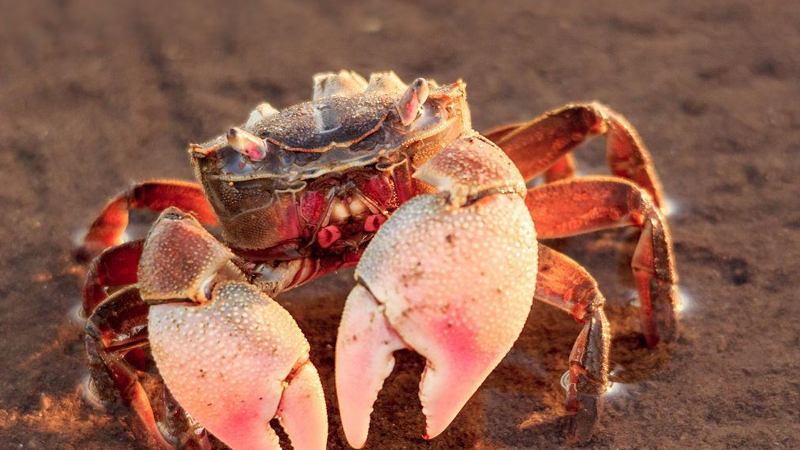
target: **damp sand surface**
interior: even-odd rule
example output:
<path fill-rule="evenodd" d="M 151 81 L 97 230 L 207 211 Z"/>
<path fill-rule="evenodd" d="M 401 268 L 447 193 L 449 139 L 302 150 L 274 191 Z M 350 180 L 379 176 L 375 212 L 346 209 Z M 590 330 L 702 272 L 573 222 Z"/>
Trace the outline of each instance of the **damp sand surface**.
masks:
<path fill-rule="evenodd" d="M 536 2 L 363 2 L 349 6 L 326 1 L 268 2 L 154 1 L 121 2 L 35 0 L 3 3 L 0 24 L 0 332 L 0 449 L 145 449 L 126 424 L 126 410 L 101 412 L 84 405 L 76 388 L 86 371 L 81 329 L 69 315 L 79 300 L 80 272 L 69 259 L 74 241 L 108 197 L 135 181 L 161 177 L 192 178 L 185 151 L 188 141 L 202 141 L 244 120 L 252 107 L 265 99 L 280 109 L 309 98 L 313 73 L 348 68 L 364 73 L 392 69 L 407 81 L 422 75 L 443 82 L 465 79 L 476 129 L 524 120 L 571 101 L 600 100 L 621 112 L 636 126 L 649 148 L 675 211 L 669 217 L 686 304 L 682 336 L 669 352 L 647 351 L 638 330 L 629 264 L 637 233 L 622 229 L 549 243 L 588 266 L 607 296 L 614 338 L 611 360 L 618 381 L 591 444 L 579 448 L 616 449 L 745 449 L 800 448 L 800 296 L 800 107 L 800 5 L 779 0 L 675 2 L 664 1 Z M 564 443 L 564 392 L 558 385 L 579 327 L 570 317 L 545 305 L 535 303 L 520 341 L 443 435 L 429 442 L 422 440 L 423 420 L 416 392 L 424 361 L 403 351 L 373 413 L 369 448 L 543 449 L 576 447 Z M 331 428 L 328 448 L 346 448 L 338 419 L 333 384 L 333 344 L 345 296 L 353 285 L 352 272 L 344 271 L 280 297 L 307 335 L 328 396 Z M 599 139 L 577 153 L 583 174 L 604 173 L 603 143 Z"/>

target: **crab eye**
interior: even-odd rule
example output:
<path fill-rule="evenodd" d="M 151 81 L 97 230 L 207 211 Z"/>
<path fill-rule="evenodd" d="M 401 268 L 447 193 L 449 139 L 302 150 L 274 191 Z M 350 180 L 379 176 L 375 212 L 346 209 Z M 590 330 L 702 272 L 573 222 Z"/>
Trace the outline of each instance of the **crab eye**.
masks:
<path fill-rule="evenodd" d="M 227 142 L 233 149 L 255 161 L 263 160 L 266 155 L 266 146 L 264 140 L 246 131 L 239 128 L 231 128 L 227 134 Z"/>
<path fill-rule="evenodd" d="M 429 87 L 427 81 L 423 78 L 417 78 L 408 88 L 395 106 L 399 116 L 403 125 L 407 126 L 417 118 L 421 107 L 427 99 L 429 92 Z"/>

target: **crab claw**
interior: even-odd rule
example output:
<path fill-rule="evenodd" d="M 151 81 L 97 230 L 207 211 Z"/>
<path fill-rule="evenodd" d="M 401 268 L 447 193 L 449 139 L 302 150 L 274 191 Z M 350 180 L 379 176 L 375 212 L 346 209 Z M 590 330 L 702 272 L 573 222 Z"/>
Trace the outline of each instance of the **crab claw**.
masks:
<path fill-rule="evenodd" d="M 316 369 L 309 360 L 309 345 L 296 323 L 286 310 L 255 287 L 241 280 L 241 275 L 227 257 L 227 249 L 209 234 L 191 217 L 170 209 L 161 216 L 148 237 L 143 251 L 139 272 L 142 295 L 150 304 L 148 330 L 152 353 L 159 371 L 170 391 L 187 412 L 214 435 L 234 450 L 280 449 L 277 435 L 268 422 L 278 417 L 294 448 L 300 450 L 323 450 L 327 440 L 327 416 L 322 388 Z M 164 297 L 171 292 L 178 296 L 169 301 Z"/>
<path fill-rule="evenodd" d="M 381 386 L 392 370 L 394 363 L 393 351 L 407 347 L 424 356 L 428 361 L 420 384 L 420 397 L 427 424 L 425 438 L 433 438 L 445 429 L 509 350 L 521 332 L 530 309 L 535 289 L 537 251 L 534 228 L 529 214 L 516 190 L 521 179 L 500 179 L 487 185 L 483 183 L 507 168 L 505 155 L 493 146 L 476 140 L 463 142 L 443 151 L 418 170 L 424 180 L 437 180 L 434 186 L 444 190 L 471 185 L 475 194 L 471 203 L 455 205 L 446 201 L 451 195 L 421 195 L 402 205 L 382 227 L 364 253 L 355 272 L 359 283 L 348 296 L 338 334 L 336 350 L 336 386 L 344 432 L 351 446 L 361 448 L 366 441 L 371 411 Z M 460 165 L 452 165 L 453 174 L 441 170 L 449 157 L 460 157 Z M 497 193 L 503 183 L 513 186 L 509 193 Z"/>

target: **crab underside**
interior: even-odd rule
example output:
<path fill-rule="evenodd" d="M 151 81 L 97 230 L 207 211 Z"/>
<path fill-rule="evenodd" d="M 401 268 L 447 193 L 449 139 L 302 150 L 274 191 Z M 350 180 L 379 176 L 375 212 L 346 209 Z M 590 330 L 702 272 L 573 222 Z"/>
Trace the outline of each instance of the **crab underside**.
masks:
<path fill-rule="evenodd" d="M 420 78 L 407 85 L 391 72 L 373 74 L 368 81 L 351 71 L 315 75 L 314 100 L 280 111 L 265 103 L 258 106 L 245 123 L 204 144 L 190 145 L 189 152 L 199 184 L 166 179 L 138 184 L 111 200 L 90 228 L 78 255 L 92 259 L 84 288 L 83 309 L 88 316 L 86 340 L 92 386 L 103 401 L 129 404 L 149 445 L 162 449 L 211 449 L 212 435 L 233 449 L 279 449 L 278 437 L 268 423 L 277 417 L 295 449 L 325 449 L 328 433 L 325 401 L 309 344 L 290 315 L 270 297 L 344 267 L 356 265 L 356 284 L 347 299 L 336 342 L 335 383 L 344 433 L 353 448 L 365 446 L 373 404 L 394 363 L 393 352 L 411 348 L 428 360 L 419 386 L 428 439 L 441 434 L 517 340 L 535 299 L 564 310 L 583 326 L 571 353 L 566 402 L 569 440 L 587 441 L 600 414 L 607 385 L 610 332 L 597 282 L 578 264 L 536 240 L 569 236 L 614 227 L 635 227 L 641 231 L 631 264 L 638 292 L 642 332 L 650 348 L 677 336 L 677 273 L 662 205 L 661 187 L 649 155 L 633 128 L 622 117 L 599 103 L 571 104 L 526 123 L 506 125 L 482 135 L 472 130 L 464 82 L 442 85 Z M 607 160 L 613 176 L 576 178 L 571 150 L 598 134 L 606 136 Z M 161 212 L 145 239 L 122 242 L 131 209 Z M 525 183 L 540 174 L 544 183 L 529 189 Z M 223 245 L 205 227 L 221 229 Z"/>

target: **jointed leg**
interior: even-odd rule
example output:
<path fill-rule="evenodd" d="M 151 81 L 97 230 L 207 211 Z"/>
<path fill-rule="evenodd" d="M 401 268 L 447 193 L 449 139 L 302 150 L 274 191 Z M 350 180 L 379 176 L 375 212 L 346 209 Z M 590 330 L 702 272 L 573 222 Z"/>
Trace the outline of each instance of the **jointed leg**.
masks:
<path fill-rule="evenodd" d="M 216 218 L 210 206 L 204 196 L 201 186 L 194 183 L 176 180 L 156 180 L 136 184 L 110 201 L 91 225 L 81 248 L 75 253 L 80 260 L 88 260 L 106 248 L 122 243 L 122 237 L 128 224 L 129 213 L 130 209 L 147 209 L 158 212 L 172 206 L 191 213 L 202 223 L 209 225 L 216 225 Z"/>
<path fill-rule="evenodd" d="M 137 283 L 137 269 L 144 242 L 143 240 L 136 240 L 107 249 L 93 260 L 88 268 L 86 280 L 83 289 L 83 301 L 82 306 L 84 314 L 90 315 L 97 306 L 108 297 L 107 287 L 120 287 Z"/>
<path fill-rule="evenodd" d="M 630 180 L 649 193 L 658 207 L 663 205 L 660 181 L 650 160 L 650 155 L 633 127 L 620 115 L 600 103 L 568 105 L 525 123 L 501 127 L 484 134 L 503 149 L 516 164 L 527 181 L 543 171 L 547 182 L 571 177 L 574 173 L 574 164 L 569 153 L 584 142 L 598 135 L 605 135 L 607 140 L 607 162 L 614 175 Z"/>
<path fill-rule="evenodd" d="M 543 175 L 545 183 L 552 182 L 573 177 L 576 171 L 574 158 L 571 153 L 566 153 L 544 170 Z M 521 128 L 525 127 L 529 124 L 524 122 L 522 123 L 515 123 L 503 125 L 482 134 L 489 139 L 498 144 L 503 141 L 505 137 L 512 134 Z M 523 171 L 523 176 L 528 180 L 537 174 L 529 176 Z M 527 158 L 537 158 L 539 155 L 534 155 Z M 538 152 L 535 149 L 531 152 Z M 520 164 L 516 160 L 515 163 Z"/>
<path fill-rule="evenodd" d="M 664 218 L 647 193 L 629 181 L 610 177 L 588 177 L 580 179 L 560 181 L 529 190 L 526 203 L 536 225 L 538 236 L 543 239 L 565 237 L 603 229 L 628 226 L 638 227 L 642 230 L 632 261 L 632 268 L 640 299 L 642 330 L 649 346 L 653 346 L 661 340 L 672 341 L 677 335 L 677 276 L 669 232 Z"/>
<path fill-rule="evenodd" d="M 608 382 L 608 365 L 610 341 L 610 328 L 603 309 L 605 299 L 599 291 L 595 281 L 582 267 L 566 256 L 544 246 L 539 245 L 538 273 L 535 299 L 558 307 L 568 312 L 584 327 L 577 339 L 570 355 L 570 380 L 568 388 L 566 403 L 567 410 L 572 414 L 567 432 L 569 440 L 585 442 L 591 437 L 593 428 L 599 417 L 603 404 L 603 398 Z"/>
<path fill-rule="evenodd" d="M 154 365 L 148 350 L 147 325 L 148 306 L 141 300 L 137 288 L 133 286 L 118 291 L 94 309 L 87 323 L 86 346 L 89 362 L 91 381 L 103 402 L 113 402 L 117 397 L 133 409 L 139 424 L 144 430 L 150 445 L 162 450 L 172 450 L 176 448 L 211 449 L 206 432 L 196 433 L 184 411 L 174 402 L 153 370 Z M 168 440 L 163 433 L 168 433 Z"/>

